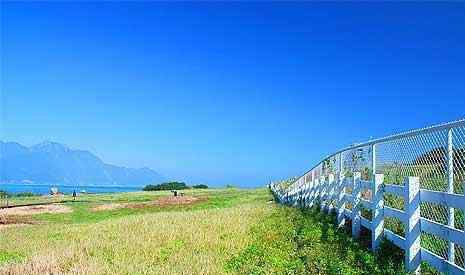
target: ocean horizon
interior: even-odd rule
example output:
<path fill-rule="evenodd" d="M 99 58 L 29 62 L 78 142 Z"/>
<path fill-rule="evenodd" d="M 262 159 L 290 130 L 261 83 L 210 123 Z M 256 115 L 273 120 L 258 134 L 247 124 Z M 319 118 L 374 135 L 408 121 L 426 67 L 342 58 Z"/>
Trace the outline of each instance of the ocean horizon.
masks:
<path fill-rule="evenodd" d="M 81 193 L 113 193 L 126 192 L 141 191 L 143 187 L 131 186 L 120 186 L 98 185 L 82 185 L 60 184 L 30 184 L 8 183 L 0 183 L 0 191 L 4 191 L 11 194 L 16 194 L 26 192 L 30 192 L 37 195 L 44 195 L 49 194 L 52 188 L 58 188 L 58 192 L 66 194 L 70 194 L 74 191 Z"/>

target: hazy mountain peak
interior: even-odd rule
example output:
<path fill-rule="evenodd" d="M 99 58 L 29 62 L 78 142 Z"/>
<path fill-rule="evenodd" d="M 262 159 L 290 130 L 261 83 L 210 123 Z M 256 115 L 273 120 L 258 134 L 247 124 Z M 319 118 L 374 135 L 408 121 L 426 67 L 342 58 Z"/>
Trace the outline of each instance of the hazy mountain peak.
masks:
<path fill-rule="evenodd" d="M 45 141 L 31 147 L 31 150 L 41 151 L 56 152 L 65 152 L 70 151 L 70 148 L 67 146 L 63 144 L 57 142 L 49 141 Z"/>
<path fill-rule="evenodd" d="M 49 182 L 79 184 L 100 184 L 136 185 L 140 186 L 148 184 L 158 183 L 164 180 L 163 177 L 150 168 L 145 167 L 140 169 L 121 167 L 104 163 L 100 158 L 88 151 L 82 150 L 74 150 L 65 145 L 55 142 L 49 141 L 45 141 L 29 148 L 14 142 L 0 143 L 0 160 L 3 167 L 2 173 L 0 176 L 0 181 L 22 181 L 26 180 L 36 182 L 51 183 Z"/>
<path fill-rule="evenodd" d="M 0 156 L 8 154 L 23 154 L 29 152 L 29 148 L 20 144 L 16 142 L 7 141 L 7 142 L 0 141 Z"/>

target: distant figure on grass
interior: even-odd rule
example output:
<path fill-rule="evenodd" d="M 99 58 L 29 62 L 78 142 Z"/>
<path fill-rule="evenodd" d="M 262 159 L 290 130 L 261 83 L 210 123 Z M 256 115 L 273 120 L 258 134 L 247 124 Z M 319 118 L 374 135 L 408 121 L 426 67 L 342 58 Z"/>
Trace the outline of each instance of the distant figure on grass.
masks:
<path fill-rule="evenodd" d="M 73 199 L 74 202 L 76 199 L 77 193 L 76 195 L 76 190 L 73 190 L 73 195 L 72 193 Z"/>

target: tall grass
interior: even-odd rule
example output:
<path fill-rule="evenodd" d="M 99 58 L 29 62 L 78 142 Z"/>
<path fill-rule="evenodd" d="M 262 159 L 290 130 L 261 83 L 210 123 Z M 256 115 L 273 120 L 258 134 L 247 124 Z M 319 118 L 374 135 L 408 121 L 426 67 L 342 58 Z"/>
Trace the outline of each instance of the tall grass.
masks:
<path fill-rule="evenodd" d="M 273 207 L 263 203 L 268 195 L 262 191 L 257 191 L 261 193 L 261 201 L 238 204 L 233 207 L 222 208 L 218 207 L 200 208 L 195 211 L 175 211 L 146 213 L 102 220 L 95 222 L 65 224 L 56 222 L 11 230 L 2 231 L 0 242 L 0 253 L 5 259 L 0 268 L 0 274 L 174 274 L 225 274 L 224 264 L 233 254 L 247 246 L 249 238 L 248 234 L 250 226 L 256 222 L 257 218 L 265 215 Z"/>
<path fill-rule="evenodd" d="M 99 200 L 97 196 L 69 205 L 74 209 L 73 213 L 39 215 L 36 219 L 41 223 L 26 227 L 2 229 L 0 236 L 0 274 L 313 274 L 402 274 L 402 256 L 399 250 L 385 242 L 382 254 L 374 255 L 362 244 L 351 239 L 350 235 L 334 226 L 334 217 L 319 213 L 317 208 L 304 210 L 278 205 L 271 201 L 272 197 L 266 189 L 250 190 L 226 189 L 222 190 L 203 190 L 196 195 L 208 198 L 200 203 L 188 206 L 154 207 L 139 209 L 121 209 L 93 212 L 89 208 L 101 203 L 146 201 L 146 194 L 140 193 L 105 195 Z M 155 192 L 150 196 L 157 197 L 161 195 Z"/>
<path fill-rule="evenodd" d="M 240 274 L 406 274 L 403 270 L 403 256 L 401 250 L 385 241 L 378 255 L 371 253 L 367 247 L 353 240 L 349 234 L 343 230 L 337 230 L 335 224 L 335 217 L 320 213 L 318 208 L 304 210 L 283 206 L 275 208 L 269 216 L 263 218 L 263 220 L 252 228 L 253 242 L 244 250 L 231 259 L 228 263 L 227 268 Z"/>

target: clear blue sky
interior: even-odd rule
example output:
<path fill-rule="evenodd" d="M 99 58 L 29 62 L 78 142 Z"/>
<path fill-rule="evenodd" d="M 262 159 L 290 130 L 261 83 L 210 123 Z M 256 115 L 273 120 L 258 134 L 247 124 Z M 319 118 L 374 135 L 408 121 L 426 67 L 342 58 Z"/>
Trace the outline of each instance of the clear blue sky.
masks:
<path fill-rule="evenodd" d="M 262 185 L 269 180 L 300 174 L 329 153 L 353 143 L 410 129 L 465 117 L 465 4 L 398 4 L 226 3 L 79 3 L 1 3 L 2 86 L 2 139 L 30 145 L 45 140 L 51 140 L 94 152 L 108 162 L 133 167 L 148 166 L 170 178 L 216 185 L 232 183 L 244 186 Z"/>

